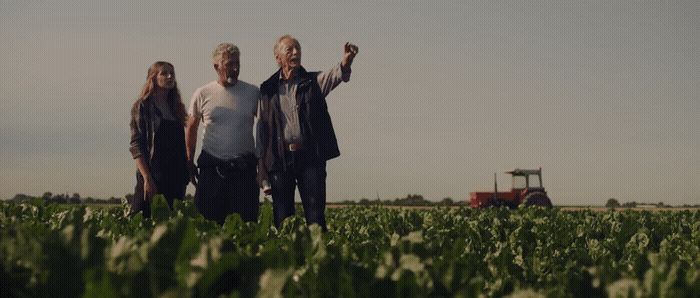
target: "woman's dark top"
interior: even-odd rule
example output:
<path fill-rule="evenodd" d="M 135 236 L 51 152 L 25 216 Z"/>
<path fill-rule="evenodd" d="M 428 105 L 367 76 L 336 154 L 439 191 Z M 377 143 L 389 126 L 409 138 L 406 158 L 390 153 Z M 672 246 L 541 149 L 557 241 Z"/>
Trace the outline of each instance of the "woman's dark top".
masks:
<path fill-rule="evenodd" d="M 188 180 L 188 174 L 186 166 L 186 155 L 184 129 L 181 123 L 171 120 L 162 119 L 158 130 L 155 135 L 154 144 L 154 155 L 151 164 L 151 174 L 156 182 L 163 182 L 168 184 L 179 185 L 186 184 Z"/>
<path fill-rule="evenodd" d="M 150 172 L 159 193 L 163 194 L 170 207 L 173 207 L 173 199 L 183 199 L 189 178 L 188 171 L 186 165 L 186 155 L 184 129 L 183 125 L 177 121 L 160 118 L 160 113 L 156 113 L 158 121 L 157 129 L 153 134 L 153 154 L 151 158 L 147 160 Z M 135 188 L 134 197 L 131 202 L 131 214 L 135 214 L 139 212 L 143 211 L 144 217 L 150 217 L 150 201 L 144 201 L 144 179 L 138 170 L 136 174 L 137 182 Z M 142 148 L 141 151 L 148 152 L 149 150 Z"/>

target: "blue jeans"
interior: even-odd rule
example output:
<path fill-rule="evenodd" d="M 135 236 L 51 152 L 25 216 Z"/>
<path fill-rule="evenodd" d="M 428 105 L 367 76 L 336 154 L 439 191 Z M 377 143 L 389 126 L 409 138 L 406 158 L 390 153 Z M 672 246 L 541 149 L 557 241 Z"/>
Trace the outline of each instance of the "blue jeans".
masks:
<path fill-rule="evenodd" d="M 282 221 L 286 218 L 295 215 L 294 197 L 295 195 L 295 187 L 298 187 L 307 224 L 317 223 L 326 231 L 325 211 L 326 199 L 326 161 L 320 161 L 303 150 L 294 152 L 286 152 L 287 166 L 285 170 L 274 171 L 270 173 L 275 226 L 279 227 Z"/>

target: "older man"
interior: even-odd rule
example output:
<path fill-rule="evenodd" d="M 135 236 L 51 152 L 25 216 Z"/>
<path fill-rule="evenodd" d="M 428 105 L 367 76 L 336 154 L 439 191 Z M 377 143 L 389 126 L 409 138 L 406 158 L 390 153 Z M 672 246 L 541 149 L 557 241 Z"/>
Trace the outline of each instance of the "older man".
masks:
<path fill-rule="evenodd" d="M 275 225 L 279 226 L 284 219 L 294 214 L 294 190 L 298 186 L 307 224 L 315 223 L 326 229 L 325 215 L 326 195 L 326 161 L 336 157 L 340 154 L 326 103 L 326 97 L 339 83 L 349 81 L 352 61 L 358 52 L 358 47 L 349 43 L 345 43 L 343 59 L 339 63 L 326 72 L 307 72 L 301 65 L 301 45 L 293 36 L 285 35 L 280 37 L 274 47 L 274 55 L 280 69 L 267 80 L 261 84 L 257 133 L 258 167 L 258 180 L 266 193 L 272 195 Z"/>
<path fill-rule="evenodd" d="M 189 117 L 186 132 L 187 157 L 191 175 L 191 182 L 196 186 L 195 203 L 198 209 L 206 218 L 214 220 L 221 224 L 225 221 L 226 216 L 232 213 L 239 213 L 244 221 L 257 221 L 259 206 L 259 190 L 256 181 L 256 167 L 257 161 L 254 151 L 253 123 L 257 108 L 259 89 L 251 84 L 238 80 L 240 69 L 240 52 L 237 46 L 229 43 L 221 43 L 213 51 L 213 66 L 218 76 L 217 80 L 209 83 L 194 92 L 189 108 Z M 202 150 L 198 160 L 199 174 L 193 161 L 197 140 L 198 125 L 201 121 L 204 125 Z"/>

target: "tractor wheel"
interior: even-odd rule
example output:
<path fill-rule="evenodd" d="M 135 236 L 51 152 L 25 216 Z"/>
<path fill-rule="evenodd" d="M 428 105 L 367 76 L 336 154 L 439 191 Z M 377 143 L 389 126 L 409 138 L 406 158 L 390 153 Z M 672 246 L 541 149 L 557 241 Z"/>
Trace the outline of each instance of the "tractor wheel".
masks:
<path fill-rule="evenodd" d="M 491 199 L 489 200 L 488 200 L 480 206 L 483 208 L 486 208 L 495 207 L 495 200 Z"/>
<path fill-rule="evenodd" d="M 552 206 L 551 200 L 545 194 L 541 192 L 535 192 L 529 194 L 525 197 L 523 202 L 523 206 L 527 207 L 532 206 L 537 206 L 542 207 L 551 208 Z"/>
<path fill-rule="evenodd" d="M 500 208 L 501 207 L 506 207 L 510 209 L 514 209 L 518 207 L 512 202 L 505 200 L 495 199 L 491 199 L 483 206 L 487 208 L 492 207 Z"/>

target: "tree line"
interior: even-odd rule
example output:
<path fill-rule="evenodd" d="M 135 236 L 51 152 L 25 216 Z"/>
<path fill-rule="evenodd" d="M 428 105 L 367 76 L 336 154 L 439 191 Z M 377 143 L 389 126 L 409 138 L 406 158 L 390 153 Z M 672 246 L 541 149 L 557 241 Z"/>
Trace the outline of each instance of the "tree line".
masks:
<path fill-rule="evenodd" d="M 437 202 L 427 200 L 421 194 L 409 194 L 404 197 L 387 200 L 382 200 L 379 198 L 372 200 L 367 198 L 363 198 L 358 201 L 350 200 L 346 200 L 339 202 L 329 202 L 329 204 L 350 205 L 374 205 L 397 206 L 454 206 L 467 205 L 468 201 L 456 201 L 450 197 L 446 197 Z"/>
<path fill-rule="evenodd" d="M 78 193 L 69 194 L 67 193 L 54 194 L 51 192 L 45 192 L 39 197 L 23 194 L 17 194 L 10 200 L 18 203 L 31 201 L 37 199 L 47 203 L 68 204 L 123 204 L 129 201 L 133 198 L 133 194 L 127 194 L 123 197 L 111 197 L 107 199 L 90 197 L 83 197 Z M 450 197 L 446 197 L 439 201 L 429 201 L 419 194 L 408 194 L 404 197 L 386 200 L 362 198 L 358 201 L 352 200 L 346 200 L 338 202 L 327 202 L 331 205 L 373 205 L 396 206 L 459 206 L 468 205 L 468 201 L 464 200 L 456 201 Z M 660 202 L 652 204 L 633 201 L 629 202 L 621 202 L 614 198 L 609 198 L 604 207 L 611 208 L 628 208 L 645 207 L 668 208 L 673 206 Z M 678 207 L 700 207 L 700 204 L 691 205 L 687 204 Z M 193 200 L 192 194 L 187 194 L 184 200 Z"/>
<path fill-rule="evenodd" d="M 37 199 L 47 203 L 68 204 L 123 204 L 133 199 L 133 194 L 127 194 L 123 197 L 111 197 L 107 199 L 90 197 L 83 197 L 78 193 L 69 194 L 65 193 L 55 194 L 51 192 L 46 192 L 39 197 L 23 194 L 17 194 L 10 200 L 19 203 L 32 201 Z M 426 200 L 421 194 L 409 194 L 404 197 L 387 200 L 376 199 L 372 200 L 366 198 L 362 198 L 358 201 L 350 200 L 346 200 L 338 202 L 329 202 L 329 204 L 352 205 L 377 205 L 400 206 L 453 206 L 466 205 L 467 201 L 456 201 L 449 197 L 444 198 L 438 202 Z M 192 194 L 187 194 L 184 200 L 193 200 Z"/>
<path fill-rule="evenodd" d="M 609 198 L 605 205 L 606 208 L 630 208 L 645 207 L 668 208 L 674 207 L 675 206 L 665 204 L 664 202 L 652 203 L 642 203 L 634 201 L 621 203 L 615 198 Z M 700 207 L 700 204 L 693 205 L 685 204 L 680 207 L 686 208 L 693 207 Z"/>
<path fill-rule="evenodd" d="M 51 192 L 45 192 L 39 197 L 23 194 L 17 194 L 10 200 L 18 203 L 31 201 L 37 199 L 47 203 L 66 204 L 121 204 L 124 198 L 115 197 L 111 197 L 107 199 L 103 199 L 91 197 L 81 197 L 80 193 L 75 193 L 71 194 L 65 193 L 55 194 Z"/>
<path fill-rule="evenodd" d="M 134 194 L 127 194 L 123 197 L 111 197 L 107 199 L 99 198 L 95 198 L 90 196 L 86 197 L 81 197 L 80 193 L 74 193 L 71 195 L 67 193 L 55 194 L 51 192 L 45 192 L 39 197 L 23 194 L 17 194 L 10 200 L 17 203 L 27 202 L 35 200 L 39 200 L 47 203 L 66 204 L 123 204 L 133 199 Z M 187 194 L 185 198 L 186 199 L 192 200 L 192 195 Z"/>

